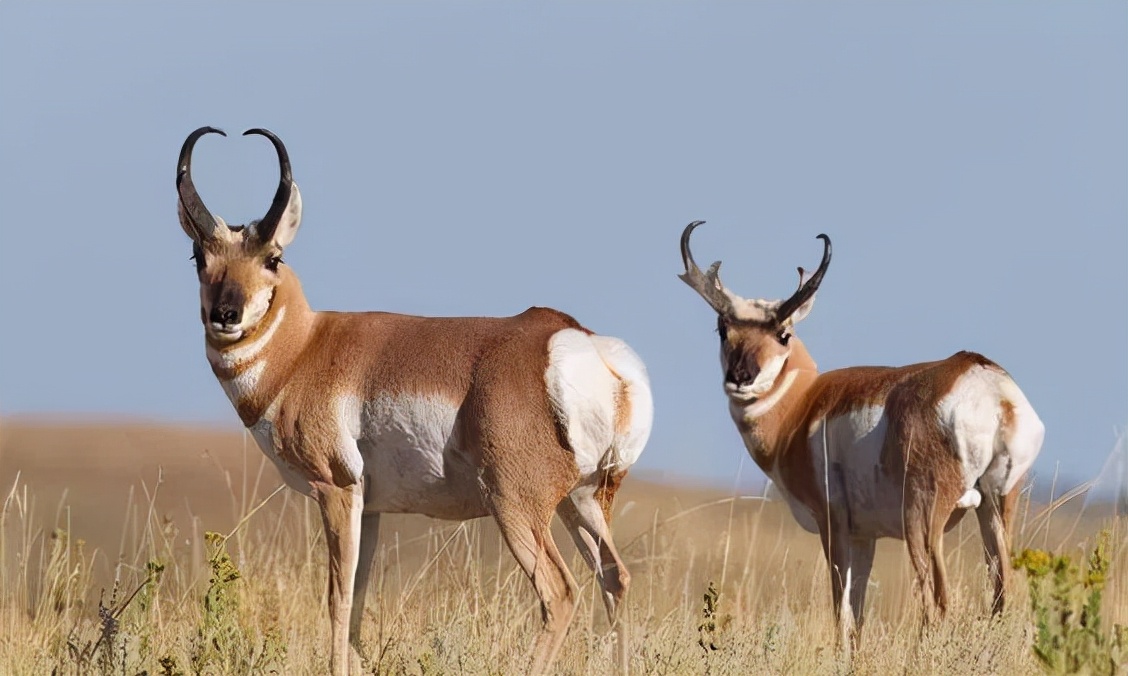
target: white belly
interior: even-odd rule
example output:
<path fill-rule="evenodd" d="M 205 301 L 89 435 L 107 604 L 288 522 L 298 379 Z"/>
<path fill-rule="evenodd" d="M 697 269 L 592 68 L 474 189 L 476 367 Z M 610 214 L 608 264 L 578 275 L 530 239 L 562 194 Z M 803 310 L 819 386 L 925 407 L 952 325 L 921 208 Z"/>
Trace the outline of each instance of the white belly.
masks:
<path fill-rule="evenodd" d="M 458 407 L 441 397 L 418 395 L 384 395 L 360 406 L 356 445 L 368 485 L 366 492 L 366 511 L 422 513 L 445 518 L 465 518 L 481 515 L 481 501 L 476 468 L 458 446 L 453 433 Z"/>
<path fill-rule="evenodd" d="M 868 406 L 825 420 L 820 419 L 809 429 L 808 446 L 818 478 L 818 483 L 826 492 L 832 509 L 847 510 L 852 533 L 880 537 L 903 537 L 903 512 L 902 491 L 889 483 L 880 470 L 880 458 L 888 425 L 883 406 Z"/>

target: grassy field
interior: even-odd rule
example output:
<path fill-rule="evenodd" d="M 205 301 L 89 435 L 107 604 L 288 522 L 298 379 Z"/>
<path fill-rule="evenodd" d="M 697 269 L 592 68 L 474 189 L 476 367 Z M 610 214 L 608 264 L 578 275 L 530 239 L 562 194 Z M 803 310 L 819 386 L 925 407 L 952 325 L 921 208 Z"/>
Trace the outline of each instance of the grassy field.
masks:
<path fill-rule="evenodd" d="M 311 502 L 285 489 L 257 449 L 239 434 L 131 424 L 58 424 L 2 421 L 0 430 L 0 674 L 324 673 L 327 665 L 328 625 L 324 601 L 326 573 L 319 519 Z M 871 586 L 863 641 L 851 669 L 835 654 L 827 572 L 815 536 L 800 531 L 785 508 L 773 501 L 629 476 L 615 508 L 614 536 L 633 576 L 626 617 L 632 672 L 645 674 L 850 673 L 1026 674 L 1039 670 L 1030 648 L 1034 633 L 1024 575 L 1013 573 L 1008 611 L 994 621 L 987 616 L 988 591 L 975 518 L 965 519 L 946 539 L 954 608 L 946 622 L 922 636 L 902 543 L 881 541 Z M 370 592 L 364 635 L 368 647 L 367 673 L 520 674 L 540 618 L 534 595 L 488 519 L 460 524 L 391 514 L 384 518 L 376 588 Z M 1105 622 L 1128 624 L 1128 522 L 1079 512 L 1072 501 L 1050 508 L 1022 501 L 1015 547 L 1037 546 L 1082 558 L 1098 530 L 1110 529 L 1112 569 L 1104 597 Z M 602 674 L 611 671 L 613 650 L 596 588 L 566 535 L 556 537 L 579 582 L 577 614 L 557 665 L 560 674 Z M 715 610 L 706 612 L 704 598 L 712 584 L 717 591 Z"/>

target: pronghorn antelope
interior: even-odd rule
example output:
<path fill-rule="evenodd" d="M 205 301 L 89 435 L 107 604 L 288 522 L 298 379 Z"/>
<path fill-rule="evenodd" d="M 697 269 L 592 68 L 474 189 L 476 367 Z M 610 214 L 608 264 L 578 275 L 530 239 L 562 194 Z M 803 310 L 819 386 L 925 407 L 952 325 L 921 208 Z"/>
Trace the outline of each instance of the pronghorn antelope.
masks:
<path fill-rule="evenodd" d="M 899 367 L 853 367 L 821 373 L 792 328 L 809 313 L 831 258 L 831 240 L 823 234 L 824 253 L 818 269 L 805 281 L 802 267 L 798 291 L 785 300 L 744 299 L 727 289 L 719 279 L 719 261 L 702 273 L 690 252 L 690 235 L 703 222 L 695 221 L 683 230 L 680 248 L 686 272 L 679 277 L 702 296 L 718 315 L 721 365 L 731 415 L 751 456 L 780 490 L 797 521 L 808 531 L 819 533 L 828 564 L 840 641 L 848 654 L 857 640 L 877 537 L 904 538 L 925 609 L 924 622 L 946 611 L 947 594 L 942 537 L 971 507 L 976 510 L 990 574 L 994 584 L 993 613 L 1001 611 L 1004 599 L 1009 527 L 1022 480 L 1040 450 L 1045 427 L 1011 377 L 999 366 L 979 354 L 962 351 L 944 360 Z"/>
<path fill-rule="evenodd" d="M 282 175 L 267 216 L 244 226 L 230 226 L 207 210 L 192 182 L 192 150 L 202 135 L 224 132 L 205 126 L 188 135 L 177 164 L 178 220 L 193 243 L 208 361 L 242 421 L 290 487 L 318 501 L 329 553 L 328 605 L 331 624 L 331 671 L 345 675 L 360 649 L 359 632 L 382 512 L 417 513 L 453 521 L 493 515 L 509 548 L 533 584 L 541 603 L 543 627 L 534 644 L 531 667 L 536 673 L 550 668 L 574 613 L 574 581 L 549 531 L 553 513 L 560 517 L 597 580 L 613 628 L 630 579 L 609 535 L 613 498 L 630 466 L 637 460 L 649 436 L 653 410 L 646 369 L 639 357 L 621 340 L 593 334 L 565 313 L 536 306 L 510 318 L 431 318 L 378 312 L 348 313 L 311 311 L 296 275 L 281 259 L 298 230 L 302 208 L 286 148 L 278 137 L 263 128 L 246 131 L 269 138 L 277 153 Z M 625 637 L 619 635 L 620 661 L 626 666 Z"/>

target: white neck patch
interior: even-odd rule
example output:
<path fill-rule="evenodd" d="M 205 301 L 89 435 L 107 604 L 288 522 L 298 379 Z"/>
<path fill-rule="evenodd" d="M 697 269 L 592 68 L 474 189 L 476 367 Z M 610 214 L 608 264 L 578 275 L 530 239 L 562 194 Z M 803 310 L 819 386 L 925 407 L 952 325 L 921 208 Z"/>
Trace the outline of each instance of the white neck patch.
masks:
<path fill-rule="evenodd" d="M 253 392 L 267 364 L 266 360 L 260 360 L 247 368 L 241 373 L 230 379 L 220 379 L 220 383 L 232 403 L 237 407 L 244 397 Z"/>

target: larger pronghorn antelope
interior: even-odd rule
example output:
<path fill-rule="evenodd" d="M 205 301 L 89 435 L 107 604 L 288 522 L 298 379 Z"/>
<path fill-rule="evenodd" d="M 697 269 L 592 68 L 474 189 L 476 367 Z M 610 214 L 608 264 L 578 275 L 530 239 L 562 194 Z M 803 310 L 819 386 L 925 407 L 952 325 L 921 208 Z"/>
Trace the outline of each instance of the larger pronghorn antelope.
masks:
<path fill-rule="evenodd" d="M 652 402 L 645 365 L 622 340 L 593 334 L 565 313 L 538 307 L 508 318 L 430 318 L 378 312 L 358 313 L 318 312 L 310 309 L 296 275 L 281 259 L 297 232 L 303 208 L 286 149 L 279 138 L 263 128 L 244 132 L 267 137 L 277 152 L 282 177 L 266 217 L 245 226 L 230 226 L 208 211 L 192 183 L 191 162 L 194 145 L 204 134 L 224 132 L 206 126 L 191 133 L 183 144 L 177 167 L 179 222 L 193 242 L 208 362 L 245 425 L 290 487 L 316 500 L 322 516 L 329 555 L 328 605 L 331 624 L 331 671 L 345 675 L 360 648 L 359 632 L 382 512 L 417 513 L 453 521 L 493 515 L 510 550 L 532 582 L 541 604 L 544 627 L 534 643 L 531 670 L 548 670 L 564 638 L 574 610 L 574 581 L 549 531 L 553 513 L 559 515 L 597 579 L 612 627 L 630 580 L 608 531 L 613 499 L 625 474 L 642 452 L 652 424 Z M 620 659 L 625 663 L 625 637 L 620 636 Z"/>
<path fill-rule="evenodd" d="M 830 571 L 833 601 L 843 647 L 850 652 L 861 628 L 863 608 L 877 537 L 904 538 L 925 608 L 925 621 L 946 611 L 947 596 L 942 537 L 970 509 L 976 510 L 994 592 L 993 613 L 1003 609 L 1009 528 L 1021 482 L 1040 450 L 1045 428 L 1012 378 L 999 366 L 979 354 L 963 351 L 943 360 L 900 367 L 852 367 L 819 374 L 815 362 L 792 330 L 809 313 L 831 258 L 831 242 L 825 234 L 822 263 L 806 281 L 801 267 L 799 289 L 786 300 L 745 299 L 728 290 L 719 278 L 719 261 L 702 273 L 690 251 L 690 235 L 702 221 L 687 225 L 680 240 L 685 273 L 678 277 L 699 293 L 717 314 L 721 363 L 730 413 L 752 458 L 777 486 L 798 522 L 809 531 L 819 533 Z"/>

